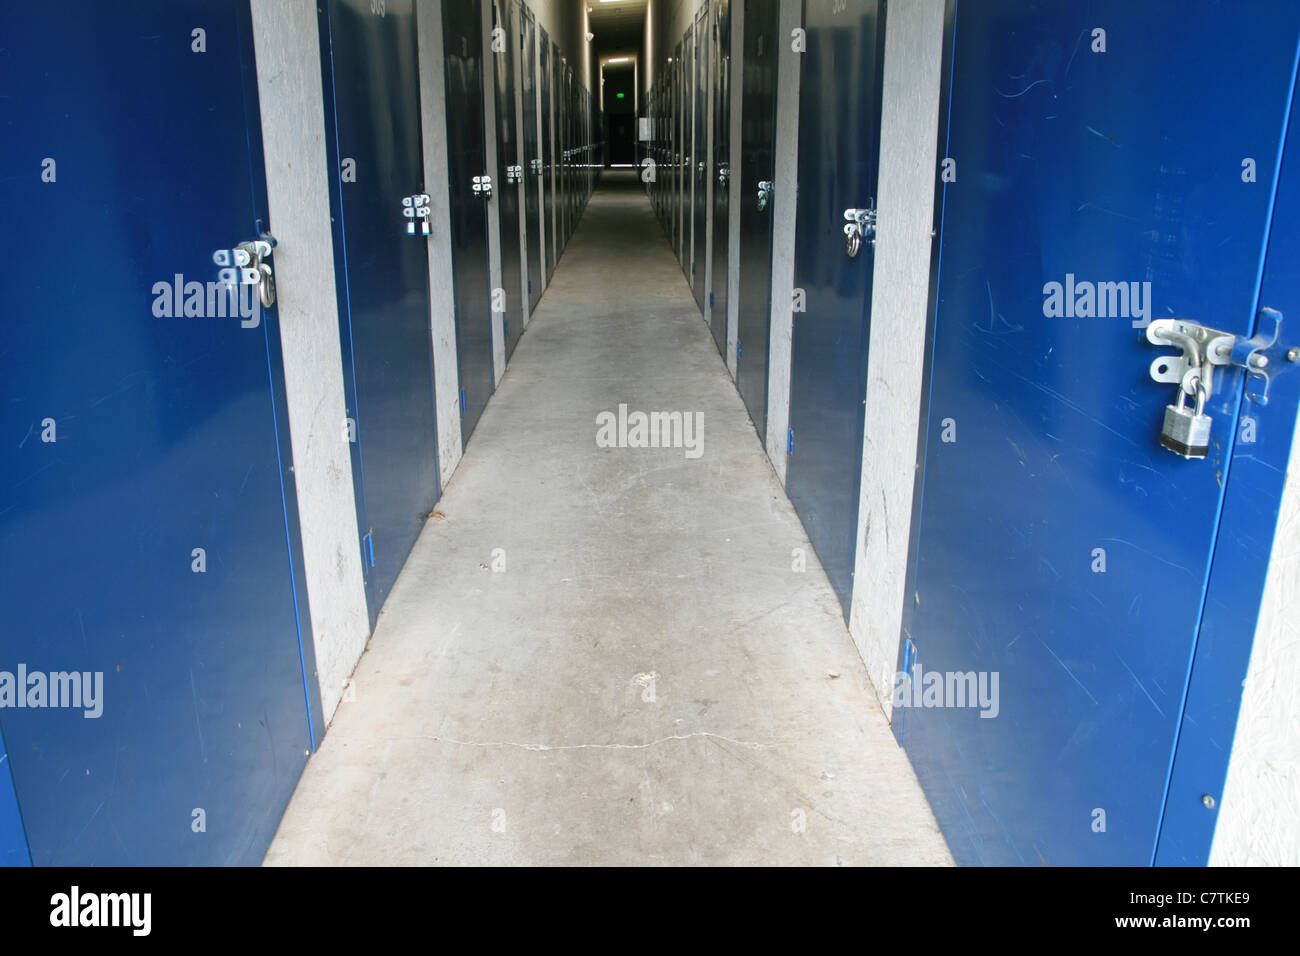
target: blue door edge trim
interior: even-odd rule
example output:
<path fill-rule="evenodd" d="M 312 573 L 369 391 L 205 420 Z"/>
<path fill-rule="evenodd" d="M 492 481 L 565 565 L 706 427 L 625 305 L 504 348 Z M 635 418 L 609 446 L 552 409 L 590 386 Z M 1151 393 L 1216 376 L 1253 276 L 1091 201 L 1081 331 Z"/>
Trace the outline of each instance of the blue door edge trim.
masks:
<path fill-rule="evenodd" d="M 302 544 L 296 484 L 285 479 L 292 472 L 293 462 L 287 404 L 287 392 L 279 327 L 278 309 L 273 305 L 265 311 L 262 327 L 265 342 L 273 427 L 275 438 L 291 597 L 293 605 L 303 686 L 308 750 L 314 752 L 324 734 L 323 707 L 316 672 L 316 661 L 309 599 L 306 588 L 305 561 Z M 242 101 L 252 193 L 251 202 L 257 219 L 269 223 L 264 148 L 261 133 L 261 119 L 250 2 L 241 2 L 236 9 L 237 29 L 242 80 Z M 276 328 L 277 335 L 271 336 L 272 323 Z M 249 226 L 256 233 L 256 221 Z"/>
<path fill-rule="evenodd" d="M 1232 386 L 1236 391 L 1232 431 L 1225 444 L 1222 483 L 1214 525 L 1214 547 L 1206 570 L 1195 635 L 1188 662 L 1187 674 L 1161 805 L 1161 813 L 1151 857 L 1152 866 L 1168 862 L 1186 865 L 1189 857 L 1203 865 L 1208 862 L 1219 815 L 1243 695 L 1240 683 L 1228 713 L 1221 715 L 1218 727 L 1199 727 L 1195 739 L 1186 733 L 1187 710 L 1198 666 L 1205 667 L 1202 638 L 1207 605 L 1212 594 L 1217 593 L 1216 580 L 1225 563 L 1235 563 L 1222 554 L 1222 523 L 1224 511 L 1243 497 L 1240 482 L 1232 482 L 1234 456 L 1239 435 L 1246 375 L 1239 375 Z M 1287 143 L 1292 133 L 1297 75 L 1300 70 L 1300 38 L 1296 38 L 1291 73 L 1280 129 L 1252 300 L 1250 335 L 1256 332 L 1262 301 L 1266 265 L 1274 230 L 1275 216 Z M 1210 767 L 1201 773 L 1215 784 L 1214 797 L 1212 825 L 1207 828 L 1189 827 L 1183 814 L 1170 815 L 1170 802 L 1178 768 L 1188 762 Z M 1251 657 L 1260 609 L 1259 603 L 1239 613 L 1234 650 L 1240 653 L 1243 680 Z M 1262 598 L 1269 561 L 1263 563 L 1255 594 Z M 1229 741 L 1226 749 L 1213 745 L 1214 737 Z M 1276 513 L 1270 530 L 1276 531 Z M 1275 540 L 1270 533 L 1269 551 Z M 1300 174 L 1300 168 L 1292 170 L 1292 176 Z M 1295 429 L 1292 421 L 1287 434 Z"/>

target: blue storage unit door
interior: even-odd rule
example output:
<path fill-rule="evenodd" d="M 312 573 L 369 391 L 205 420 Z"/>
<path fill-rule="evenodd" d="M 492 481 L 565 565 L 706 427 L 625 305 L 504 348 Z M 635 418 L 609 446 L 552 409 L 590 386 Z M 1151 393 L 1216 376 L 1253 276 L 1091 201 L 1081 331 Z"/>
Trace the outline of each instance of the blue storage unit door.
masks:
<path fill-rule="evenodd" d="M 712 86 L 714 102 L 713 113 L 713 201 L 712 205 L 713 227 L 711 296 L 707 314 L 712 334 L 720 353 L 726 349 L 728 293 L 729 237 L 730 115 L 730 13 L 729 0 L 713 0 L 712 50 L 713 62 Z"/>
<path fill-rule="evenodd" d="M 544 233 L 541 209 L 541 189 L 543 184 L 537 96 L 536 61 L 536 29 L 534 17 L 526 5 L 521 4 L 521 43 L 520 80 L 523 104 L 524 135 L 524 176 L 527 247 L 528 306 L 530 313 L 536 306 L 543 292 L 545 244 L 542 240 Z"/>
<path fill-rule="evenodd" d="M 504 48 L 493 57 L 495 112 L 497 127 L 497 168 L 494 174 L 494 187 L 498 189 L 498 206 L 502 289 L 504 293 L 506 348 L 507 359 L 512 353 L 524 328 L 525 305 L 522 294 L 520 239 L 521 194 L 524 189 L 522 167 L 519 157 L 519 138 L 516 126 L 515 82 L 518 71 L 516 52 L 518 47 L 515 3 L 495 0 L 493 7 L 494 25 L 504 31 Z M 511 174 L 513 166 L 520 166 L 518 178 Z"/>
<path fill-rule="evenodd" d="M 566 245 L 575 228 L 578 196 L 578 173 L 580 158 L 577 135 L 578 126 L 577 121 L 577 79 L 571 66 L 566 66 L 566 125 L 569 153 L 568 170 L 566 178 L 567 190 L 566 219 Z"/>
<path fill-rule="evenodd" d="M 0 232 L 0 253 L 21 268 L 23 294 L 7 310 L 0 371 L 6 390 L 3 417 L 0 602 L 8 619 L 0 635 L 0 727 L 8 752 L 0 776 L 0 848 L 13 860 L 13 815 L 4 779 L 11 774 L 33 864 L 44 865 L 257 864 L 288 801 L 322 723 L 302 570 L 277 311 L 261 306 L 254 283 L 233 294 L 219 282 L 220 254 L 257 237 L 267 211 L 249 4 L 244 0 L 94 4 L 56 1 L 2 7 L 0 202 L 10 227 Z"/>
<path fill-rule="evenodd" d="M 545 281 L 548 286 L 553 275 L 556 262 L 555 245 L 555 185 L 554 181 L 555 149 L 552 50 L 547 31 L 538 24 L 538 76 L 541 110 L 540 114 L 541 130 L 540 141 L 541 157 L 542 207 L 543 219 L 541 226 L 540 241 L 543 256 Z"/>
<path fill-rule="evenodd" d="M 947 89 L 948 117 L 940 132 L 941 200 L 928 382 L 902 661 L 894 722 L 958 862 L 1025 865 L 1203 863 L 1208 855 L 1296 411 L 1296 374 L 1279 375 L 1266 409 L 1247 401 L 1241 370 L 1219 366 L 1204 410 L 1213 418 L 1206 459 L 1186 460 L 1160 446 L 1161 422 L 1179 387 L 1151 380 L 1159 356 L 1177 353 L 1148 344 L 1144 328 L 1151 320 L 1178 318 L 1242 337 L 1255 332 L 1260 307 L 1295 308 L 1295 178 L 1283 182 L 1285 202 L 1273 214 L 1273 192 L 1295 75 L 1300 9 L 1268 2 L 1180 5 L 1111 0 L 1083 8 L 1025 2 L 957 4 Z M 1273 229 L 1264 299 L 1259 286 L 1271 216 Z"/>
<path fill-rule="evenodd" d="M 789 423 L 794 438 L 787 473 L 788 492 L 847 616 L 852 590 L 861 466 L 870 310 L 874 257 L 869 223 L 852 256 L 844 232 L 848 210 L 865 210 L 864 221 L 873 215 L 879 150 L 880 86 L 883 65 L 884 9 L 880 2 L 861 2 L 846 10 L 837 0 L 806 0 L 805 9 L 806 51 L 801 58 L 799 158 Z M 779 183 L 777 203 L 785 199 Z"/>
<path fill-rule="evenodd" d="M 709 258 L 706 243 L 709 212 L 709 188 L 711 172 L 711 158 L 708 148 L 711 92 L 709 60 L 712 31 L 708 3 L 704 2 L 695 22 L 693 51 L 694 55 L 694 161 L 691 172 L 694 184 L 691 283 L 697 304 L 707 318 L 706 264 Z"/>
<path fill-rule="evenodd" d="M 411 197 L 433 196 L 423 170 L 414 0 L 388 0 L 380 17 L 367 0 L 330 0 L 320 8 L 324 55 L 323 64 L 341 334 L 356 496 L 371 627 L 439 495 L 433 391 L 427 246 L 424 226 L 430 220 L 404 214 L 418 208 Z"/>
<path fill-rule="evenodd" d="M 668 165 L 669 172 L 668 203 L 668 216 L 672 223 L 672 253 L 681 261 L 681 43 L 673 51 L 668 74 L 668 138 L 669 142 Z"/>
<path fill-rule="evenodd" d="M 446 88 L 448 159 L 446 194 L 450 209 L 457 354 L 462 403 L 462 442 L 467 444 L 494 388 L 487 227 L 488 194 L 474 191 L 474 178 L 492 174 L 486 167 L 482 30 L 479 10 L 475 4 L 443 3 L 442 8 Z M 493 182 L 493 189 L 505 188 L 498 182 Z"/>
<path fill-rule="evenodd" d="M 768 361 L 770 321 L 772 206 L 773 196 L 759 184 L 771 184 L 774 178 L 774 147 L 777 77 L 779 6 L 776 0 L 749 0 L 744 11 L 743 30 L 742 97 L 742 134 L 740 168 L 735 174 L 741 175 L 737 351 L 737 386 L 761 439 L 765 443 L 767 412 Z"/>
<path fill-rule="evenodd" d="M 561 101 L 564 157 L 562 194 L 564 201 L 561 221 L 562 227 L 562 246 L 567 246 L 567 241 L 571 237 L 573 226 L 574 198 L 574 116 L 574 75 L 571 67 L 565 63 L 562 70 L 561 85 L 564 94 Z"/>
<path fill-rule="evenodd" d="M 549 70 L 551 117 L 551 163 L 550 176 L 554 196 L 550 211 L 554 214 L 550 220 L 552 248 L 552 274 L 562 254 L 564 246 L 564 235 L 562 227 L 564 195 L 563 170 L 564 161 L 563 152 L 565 148 L 564 139 L 561 71 L 562 67 L 558 47 L 551 41 L 549 47 Z"/>
<path fill-rule="evenodd" d="M 1227 750 L 1220 742 L 1233 739 L 1259 606 L 1263 593 L 1281 501 L 1291 461 L 1295 414 L 1300 401 L 1300 376 L 1281 360 L 1300 340 L 1300 134 L 1294 91 L 1257 304 L 1255 334 L 1268 331 L 1266 309 L 1284 316 L 1280 342 L 1267 353 L 1274 370 L 1265 407 L 1246 401 L 1232 454 L 1221 521 L 1169 787 L 1156 858 L 1157 865 L 1196 865 L 1204 863 L 1217 819 L 1226 772 Z M 1277 676 L 1257 664 L 1257 681 L 1274 682 Z M 1212 796 L 1216 806 L 1207 809 L 1203 796 Z M 1274 685 L 1287 694 L 1292 690 L 1277 680 Z"/>
<path fill-rule="evenodd" d="M 555 144 L 556 158 L 555 176 L 556 180 L 556 253 L 557 263 L 561 260 L 568 236 L 567 223 L 569 212 L 568 166 L 569 132 L 567 127 L 568 111 L 567 67 L 562 60 L 557 46 L 552 48 L 552 56 L 555 72 L 555 113 L 554 118 L 556 134 Z"/>
<path fill-rule="evenodd" d="M 668 197 L 669 213 L 672 217 L 672 254 L 677 256 L 677 261 L 681 262 L 681 165 L 682 161 L 681 120 L 682 107 L 681 98 L 681 42 L 672 51 L 671 71 L 668 75 L 669 79 L 669 99 L 671 99 L 671 113 L 667 119 L 671 128 L 671 168 L 672 184 Z"/>
<path fill-rule="evenodd" d="M 695 166 L 697 147 L 695 133 L 695 57 L 694 24 L 686 28 L 681 48 L 682 104 L 681 124 L 683 145 L 680 170 L 682 194 L 681 199 L 680 262 L 689 285 L 692 279 L 694 224 Z"/>

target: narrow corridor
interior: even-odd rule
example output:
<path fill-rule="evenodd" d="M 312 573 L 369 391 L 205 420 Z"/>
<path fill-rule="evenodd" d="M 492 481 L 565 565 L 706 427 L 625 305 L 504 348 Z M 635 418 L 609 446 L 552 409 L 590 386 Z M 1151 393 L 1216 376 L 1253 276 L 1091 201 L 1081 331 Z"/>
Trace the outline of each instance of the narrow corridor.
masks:
<path fill-rule="evenodd" d="M 951 860 L 908 761 L 879 710 L 831 589 L 762 448 L 636 176 L 607 170 L 446 492 L 396 583 L 322 747 L 310 760 L 265 860 L 271 864 L 933 864 Z M 685 448 L 597 447 L 598 415 L 628 411 L 702 413 L 702 455 Z M 807 572 L 791 570 L 802 552 Z"/>

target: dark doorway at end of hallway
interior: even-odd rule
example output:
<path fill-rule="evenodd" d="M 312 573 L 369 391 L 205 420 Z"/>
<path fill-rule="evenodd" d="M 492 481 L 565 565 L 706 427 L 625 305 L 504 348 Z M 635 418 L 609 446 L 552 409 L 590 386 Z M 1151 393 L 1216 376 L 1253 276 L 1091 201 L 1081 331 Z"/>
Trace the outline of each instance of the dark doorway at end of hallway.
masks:
<path fill-rule="evenodd" d="M 636 135 L 637 129 L 635 87 L 635 72 L 631 62 L 615 65 L 607 62 L 602 68 L 603 84 L 603 105 L 608 125 L 608 163 L 612 165 L 633 165 L 636 161 Z"/>

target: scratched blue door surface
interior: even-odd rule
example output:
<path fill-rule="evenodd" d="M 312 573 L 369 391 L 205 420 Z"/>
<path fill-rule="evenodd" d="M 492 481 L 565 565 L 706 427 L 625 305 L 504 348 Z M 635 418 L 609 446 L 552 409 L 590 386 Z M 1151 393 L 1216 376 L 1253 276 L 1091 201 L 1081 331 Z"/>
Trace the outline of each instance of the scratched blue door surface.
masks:
<path fill-rule="evenodd" d="M 862 2 L 846 8 L 836 0 L 806 0 L 804 15 L 807 45 L 801 61 L 798 191 L 794 284 L 803 297 L 793 312 L 789 424 L 793 434 L 787 473 L 787 490 L 847 617 L 852 589 L 862 452 L 870 306 L 874 261 L 873 245 L 865 238 L 857 255 L 850 257 L 846 251 L 844 210 L 870 208 L 875 193 L 879 150 L 880 85 L 885 20 L 879 2 Z M 785 201 L 778 183 L 777 202 Z"/>
<path fill-rule="evenodd" d="M 424 185 L 413 0 L 387 0 L 381 16 L 367 0 L 332 0 L 322 8 L 326 94 L 342 336 L 349 416 L 352 420 L 353 460 L 369 614 L 372 626 L 438 495 L 427 271 L 427 239 L 408 235 L 402 197 L 433 192 Z"/>
<path fill-rule="evenodd" d="M 102 673 L 101 715 L 88 717 L 84 708 L 0 708 L 0 728 L 33 864 L 258 864 L 313 745 L 309 708 L 319 716 L 310 625 L 303 584 L 276 309 L 231 310 L 219 299 L 214 251 L 256 238 L 267 204 L 248 2 L 7 3 L 1 8 L 0 201 L 8 227 L 0 232 L 4 260 L 22 264 L 22 293 L 8 296 L 0 374 L 4 382 L 0 600 L 8 619 L 0 635 L 0 671 Z M 13 818 L 0 770 L 0 852 L 13 862 Z"/>
<path fill-rule="evenodd" d="M 1295 382 L 1283 376 L 1267 409 L 1244 403 L 1242 373 L 1220 369 L 1206 408 L 1213 420 L 1209 458 L 1188 461 L 1158 444 L 1163 413 L 1177 386 L 1153 383 L 1147 369 L 1160 353 L 1138 328 L 1148 319 L 1178 317 L 1240 335 L 1251 335 L 1260 305 L 1284 309 L 1296 298 L 1293 180 L 1288 222 L 1274 219 L 1273 301 L 1260 300 L 1260 276 L 1295 68 L 1300 9 L 1268 2 L 1169 5 L 1110 0 L 1083 7 L 1039 3 L 957 4 L 939 148 L 956 178 L 941 185 L 928 385 L 901 667 L 923 688 L 950 672 L 998 675 L 997 691 L 974 706 L 926 706 L 924 695 L 895 711 L 894 722 L 958 862 L 995 864 L 1135 864 L 1206 861 L 1229 750 L 1295 412 Z M 1056 315 L 1051 282 L 1075 286 L 1072 314 Z M 1099 282 L 1137 283 L 1137 297 L 1091 296 Z M 1257 422 L 1258 438 L 1238 420 L 1243 411 Z"/>

